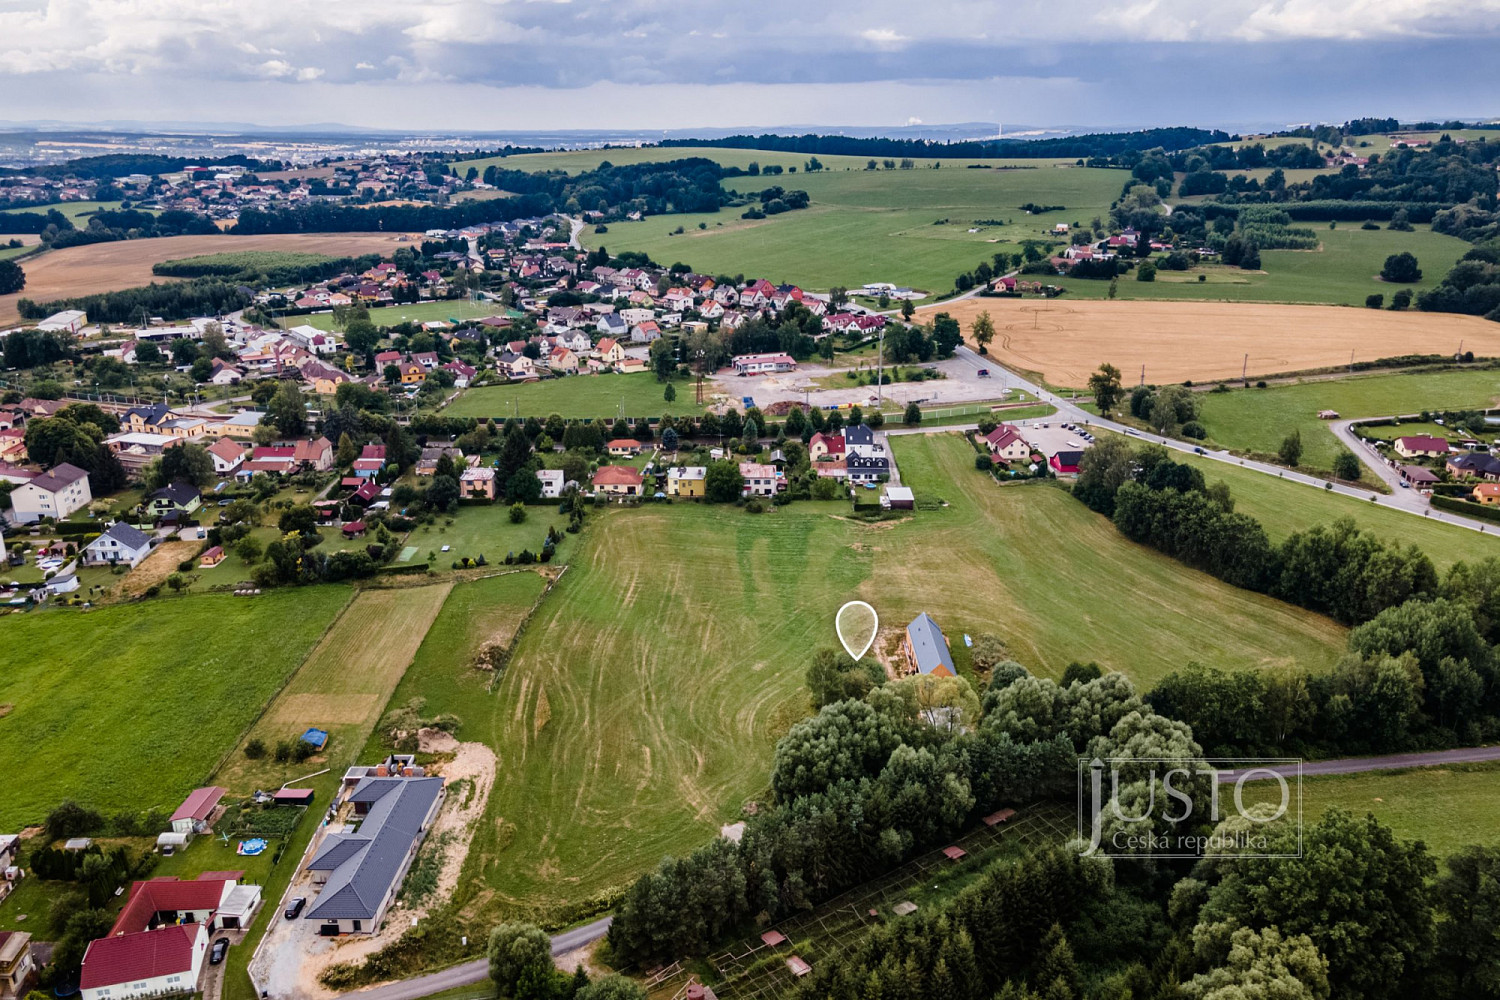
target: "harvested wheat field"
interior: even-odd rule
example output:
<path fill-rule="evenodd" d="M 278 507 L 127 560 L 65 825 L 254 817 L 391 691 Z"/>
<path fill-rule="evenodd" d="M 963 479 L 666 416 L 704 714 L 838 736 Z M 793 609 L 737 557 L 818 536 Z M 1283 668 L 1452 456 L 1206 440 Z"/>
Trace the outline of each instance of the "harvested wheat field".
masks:
<path fill-rule="evenodd" d="M 1208 302 L 1106 301 L 974 298 L 930 308 L 956 316 L 969 339 L 971 323 L 982 311 L 989 311 L 997 333 L 988 350 L 997 361 L 1024 371 L 1041 373 L 1050 384 L 1081 387 L 1102 361 L 1120 367 L 1128 384 L 1138 381 L 1144 364 L 1146 382 L 1159 383 L 1239 377 L 1245 364 L 1250 377 L 1340 365 L 1360 361 L 1410 354 L 1452 354 L 1461 348 L 1481 356 L 1500 356 L 1500 326 L 1476 317 L 1417 312 L 1398 312 L 1327 306 Z"/>
<path fill-rule="evenodd" d="M 375 253 L 389 254 L 406 243 L 398 242 L 398 233 L 357 233 L 353 234 L 287 234 L 244 236 L 221 235 L 185 236 L 132 240 L 75 247 L 49 252 L 23 263 L 27 285 L 21 293 L 0 296 L 0 326 L 20 320 L 16 303 L 21 296 L 40 302 L 117 290 L 173 280 L 152 275 L 152 265 L 165 261 L 206 254 L 262 250 L 279 250 L 347 256 Z"/>

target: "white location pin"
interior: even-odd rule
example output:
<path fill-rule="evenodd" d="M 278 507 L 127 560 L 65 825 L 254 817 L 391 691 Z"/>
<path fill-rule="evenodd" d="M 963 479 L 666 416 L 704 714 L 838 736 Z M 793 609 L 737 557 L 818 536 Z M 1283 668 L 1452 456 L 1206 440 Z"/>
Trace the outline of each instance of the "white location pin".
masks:
<path fill-rule="evenodd" d="M 868 652 L 876 638 L 879 626 L 878 615 L 872 606 L 862 601 L 851 601 L 841 607 L 836 616 L 836 631 L 843 647 L 853 660 L 858 661 Z M 856 642 L 863 642 L 856 653 Z"/>

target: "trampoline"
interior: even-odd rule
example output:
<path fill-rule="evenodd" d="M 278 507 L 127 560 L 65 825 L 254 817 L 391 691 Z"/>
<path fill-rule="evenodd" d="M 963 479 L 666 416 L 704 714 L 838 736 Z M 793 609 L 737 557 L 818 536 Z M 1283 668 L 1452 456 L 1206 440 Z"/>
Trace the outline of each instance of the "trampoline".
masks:
<path fill-rule="evenodd" d="M 237 854 L 244 856 L 255 856 L 264 852 L 267 848 L 267 842 L 262 838 L 252 838 L 240 842 L 237 848 Z"/>

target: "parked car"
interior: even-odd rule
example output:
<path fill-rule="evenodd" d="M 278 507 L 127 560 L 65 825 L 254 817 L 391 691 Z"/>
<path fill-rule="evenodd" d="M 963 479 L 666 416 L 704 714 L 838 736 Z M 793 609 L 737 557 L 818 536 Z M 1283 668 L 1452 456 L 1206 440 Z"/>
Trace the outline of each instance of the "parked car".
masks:
<path fill-rule="evenodd" d="M 220 937 L 214 941 L 211 951 L 210 958 L 210 964 L 215 965 L 219 964 L 225 959 L 230 942 L 227 937 Z"/>
<path fill-rule="evenodd" d="M 985 368 L 982 368 L 977 370 L 977 376 L 981 378 L 987 378 L 991 377 L 991 373 L 989 369 Z"/>
<path fill-rule="evenodd" d="M 305 907 L 307 900 L 305 897 L 295 897 L 289 903 L 284 912 L 285 919 L 293 919 L 297 918 Z"/>

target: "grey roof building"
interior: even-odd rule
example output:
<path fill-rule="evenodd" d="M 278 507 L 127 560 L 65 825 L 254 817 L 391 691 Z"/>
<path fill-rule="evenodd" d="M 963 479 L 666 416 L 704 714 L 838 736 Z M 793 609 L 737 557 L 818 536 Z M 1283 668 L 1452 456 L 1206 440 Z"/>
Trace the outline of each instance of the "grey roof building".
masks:
<path fill-rule="evenodd" d="M 907 626 L 905 648 L 912 671 L 925 675 L 956 676 L 956 668 L 947 642 L 938 624 L 924 611 Z"/>
<path fill-rule="evenodd" d="M 356 813 L 364 817 L 355 833 L 330 833 L 307 868 L 326 883 L 307 913 L 305 918 L 338 925 L 339 933 L 374 932 L 404 879 L 414 856 L 443 798 L 443 779 L 438 777 L 366 777 L 348 795 Z"/>

